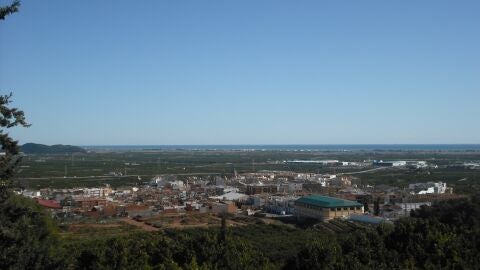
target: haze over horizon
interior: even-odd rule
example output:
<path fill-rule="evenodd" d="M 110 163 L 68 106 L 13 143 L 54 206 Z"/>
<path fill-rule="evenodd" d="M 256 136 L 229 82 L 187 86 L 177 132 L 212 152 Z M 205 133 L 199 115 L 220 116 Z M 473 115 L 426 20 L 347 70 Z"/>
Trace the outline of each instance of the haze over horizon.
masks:
<path fill-rule="evenodd" d="M 15 130 L 10 133 L 22 143 L 90 145 L 125 145 L 360 144 L 480 144 L 480 127 L 478 123 L 480 92 L 480 22 L 478 1 L 412 1 L 404 2 L 365 1 L 331 2 L 307 1 L 301 3 L 281 1 L 202 2 L 194 1 L 137 2 L 127 1 L 78 2 L 50 1 L 48 5 L 40 1 L 24 0 L 19 13 L 0 24 L 0 91 L 13 93 L 14 106 L 24 110 L 32 128 Z M 1 5 L 11 2 L 0 0 Z"/>

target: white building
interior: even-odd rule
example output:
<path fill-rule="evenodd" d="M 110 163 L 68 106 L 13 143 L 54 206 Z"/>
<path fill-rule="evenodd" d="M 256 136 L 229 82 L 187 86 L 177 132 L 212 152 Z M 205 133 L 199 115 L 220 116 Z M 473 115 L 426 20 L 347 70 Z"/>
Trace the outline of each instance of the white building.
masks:
<path fill-rule="evenodd" d="M 167 184 L 174 190 L 185 190 L 185 186 L 184 182 L 180 180 L 175 180 L 177 181 L 171 181 Z"/>
<path fill-rule="evenodd" d="M 164 187 L 166 185 L 167 181 L 162 177 L 160 176 L 156 176 L 158 177 L 154 177 L 150 182 L 150 185 L 158 187 Z"/>
<path fill-rule="evenodd" d="M 333 165 L 339 163 L 339 160 L 288 160 L 290 161 L 286 161 L 286 163 L 305 163 L 316 164 L 329 165 Z"/>
<path fill-rule="evenodd" d="M 217 199 L 225 201 L 237 201 L 244 200 L 249 197 L 248 196 L 248 195 L 241 193 L 234 192 L 230 192 L 222 195 L 216 196 L 211 198 Z"/>
<path fill-rule="evenodd" d="M 37 197 L 41 197 L 41 192 L 39 191 L 35 191 L 23 190 L 23 191 L 16 193 L 19 194 L 20 194 L 26 197 L 34 198 Z"/>
<path fill-rule="evenodd" d="M 330 181 L 336 177 L 336 175 L 326 175 L 316 174 L 314 175 L 309 177 L 308 180 L 314 182 L 319 183 L 322 187 L 326 187 L 330 185 Z"/>
<path fill-rule="evenodd" d="M 420 168 L 427 168 L 428 166 L 428 165 L 427 161 L 409 161 L 405 162 L 408 163 L 405 165 L 419 169 Z"/>
<path fill-rule="evenodd" d="M 396 167 L 400 167 L 405 166 L 407 165 L 407 161 L 388 161 L 378 160 L 374 160 L 373 163 L 373 165 L 379 166 Z"/>
<path fill-rule="evenodd" d="M 410 183 L 409 188 L 413 193 L 418 194 L 442 194 L 446 192 L 446 187 L 447 189 L 446 183 L 440 182 L 427 182 L 425 183 L 417 183 L 411 184 Z"/>
<path fill-rule="evenodd" d="M 299 198 L 295 196 L 273 196 L 267 200 L 265 206 L 264 206 L 267 211 L 271 213 L 274 213 L 282 215 L 289 214 L 294 214 L 294 202 Z"/>
<path fill-rule="evenodd" d="M 89 197 L 107 197 L 112 191 L 112 189 L 107 187 L 108 188 L 87 188 L 83 189 L 83 192 L 84 196 Z"/>

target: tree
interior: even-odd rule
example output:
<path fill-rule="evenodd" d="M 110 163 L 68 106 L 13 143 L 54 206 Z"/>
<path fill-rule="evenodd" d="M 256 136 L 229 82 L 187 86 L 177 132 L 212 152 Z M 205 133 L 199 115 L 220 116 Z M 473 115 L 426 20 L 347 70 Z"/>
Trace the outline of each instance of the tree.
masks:
<path fill-rule="evenodd" d="M 369 211 L 369 206 L 368 201 L 364 201 L 363 206 L 364 204 L 364 210 L 365 212 L 369 212 L 370 210 Z"/>
<path fill-rule="evenodd" d="M 15 0 L 12 4 L 7 6 L 1 7 L 0 8 L 0 20 L 4 20 L 6 16 L 7 16 L 13 13 L 17 12 L 20 5 L 20 2 L 17 0 Z"/>
<path fill-rule="evenodd" d="M 19 125 L 25 127 L 29 126 L 25 119 L 24 112 L 16 108 L 10 108 L 12 93 L 8 95 L 0 95 L 0 142 L 4 155 L 0 157 L 0 178 L 4 187 L 8 185 L 6 181 L 14 174 L 14 170 L 21 160 L 19 150 L 18 142 L 12 139 L 5 130 Z"/>
<path fill-rule="evenodd" d="M 227 230 L 226 219 L 225 214 L 222 214 L 221 219 L 221 225 L 219 241 L 220 244 L 224 244 L 226 240 Z"/>
<path fill-rule="evenodd" d="M 12 185 L 11 179 L 21 159 L 18 142 L 11 138 L 6 130 L 18 126 L 28 127 L 25 117 L 24 112 L 16 108 L 11 107 L 11 103 L 12 93 L 5 95 L 0 95 L 0 142 L 2 155 L 0 157 L 0 269 L 50 269 L 61 268 L 59 261 L 55 260 L 52 254 L 54 248 L 58 246 L 58 239 L 53 235 L 54 227 L 51 218 L 35 202 L 30 199 L 15 195 L 11 193 L 10 189 Z M 0 20 L 4 20 L 7 15 L 17 12 L 20 5 L 19 1 L 14 1 L 10 6 L 0 7 Z"/>
<path fill-rule="evenodd" d="M 18 142 L 12 139 L 4 129 L 8 129 L 19 125 L 25 127 L 30 126 L 26 122 L 24 112 L 15 108 L 10 108 L 9 106 L 11 102 L 12 93 L 5 95 L 0 95 L 0 142 L 4 155 L 0 157 L 0 200 L 7 195 L 4 193 L 10 184 L 7 180 L 13 175 L 14 170 L 20 161 Z M 4 20 L 6 16 L 7 16 L 18 11 L 20 4 L 19 0 L 15 0 L 11 5 L 0 7 L 0 20 Z"/>
<path fill-rule="evenodd" d="M 380 199 L 381 198 L 377 197 L 374 202 L 374 215 L 377 216 L 380 214 Z"/>
<path fill-rule="evenodd" d="M 50 216 L 43 211 L 40 206 L 30 199 L 16 195 L 10 195 L 7 199 L 0 202 L 0 269 L 50 269 L 61 268 L 53 255 L 54 248 L 58 246 L 58 240 L 54 234 L 55 227 Z"/>
<path fill-rule="evenodd" d="M 314 239 L 313 241 L 306 244 L 304 248 L 300 250 L 296 257 L 290 260 L 284 268 L 285 269 L 342 269 L 342 250 L 336 239 L 332 236 L 327 236 Z"/>
<path fill-rule="evenodd" d="M 18 142 L 12 139 L 5 130 L 19 125 L 25 127 L 30 126 L 26 123 L 24 112 L 16 108 L 10 108 L 12 93 L 5 95 L 0 95 L 0 142 L 2 154 L 0 157 L 0 203 L 2 203 L 8 199 L 8 190 L 11 186 L 11 181 L 9 180 L 12 176 L 15 169 L 21 160 L 19 152 Z M 16 0 L 9 6 L 0 7 L 0 20 L 4 20 L 7 15 L 17 12 L 20 5 L 19 1 Z"/>

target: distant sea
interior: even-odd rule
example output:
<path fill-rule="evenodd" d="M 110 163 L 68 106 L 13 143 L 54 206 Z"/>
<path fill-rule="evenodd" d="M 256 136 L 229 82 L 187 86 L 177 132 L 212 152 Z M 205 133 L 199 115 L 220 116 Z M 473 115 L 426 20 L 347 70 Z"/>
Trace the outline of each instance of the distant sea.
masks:
<path fill-rule="evenodd" d="M 224 150 L 263 151 L 480 151 L 480 144 L 328 144 L 324 145 L 321 144 L 317 145 L 95 145 L 81 146 L 87 150 L 100 151 L 98 150 L 111 151 L 146 151 L 150 150 L 154 151 L 169 150 Z"/>

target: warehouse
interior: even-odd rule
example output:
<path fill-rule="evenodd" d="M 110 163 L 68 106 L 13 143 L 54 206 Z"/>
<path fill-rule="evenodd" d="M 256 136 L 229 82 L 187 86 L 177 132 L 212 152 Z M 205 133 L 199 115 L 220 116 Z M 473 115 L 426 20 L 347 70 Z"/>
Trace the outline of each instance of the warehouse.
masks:
<path fill-rule="evenodd" d="M 388 161 L 378 160 L 374 160 L 373 163 L 374 166 L 394 167 L 400 167 L 408 165 L 406 161 Z"/>
<path fill-rule="evenodd" d="M 363 214 L 364 210 L 363 205 L 357 202 L 330 197 L 318 195 L 311 195 L 309 196 L 305 196 L 295 201 L 295 214 L 299 220 L 300 219 L 310 218 L 317 219 L 323 221 L 329 220 L 335 218 L 348 217 L 352 214 Z"/>

